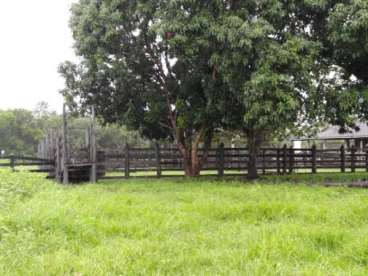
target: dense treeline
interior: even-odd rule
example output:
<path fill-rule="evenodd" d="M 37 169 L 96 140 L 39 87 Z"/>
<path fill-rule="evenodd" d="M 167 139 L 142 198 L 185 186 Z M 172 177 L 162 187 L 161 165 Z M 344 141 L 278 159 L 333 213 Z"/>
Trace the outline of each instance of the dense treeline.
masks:
<path fill-rule="evenodd" d="M 38 105 L 36 109 L 32 111 L 22 109 L 0 110 L 0 152 L 7 154 L 35 155 L 37 151 L 37 147 L 40 140 L 51 131 L 61 131 L 62 120 L 61 116 L 54 112 L 49 111 L 46 104 L 43 103 Z M 113 124 L 103 126 L 98 123 L 97 132 L 97 143 L 102 148 L 112 148 L 123 147 L 127 143 L 138 146 L 145 146 L 148 142 L 140 137 L 139 132 L 129 131 L 123 127 Z M 70 118 L 69 123 L 70 130 L 69 135 L 70 142 L 77 147 L 82 147 L 85 140 L 84 130 L 88 128 L 91 120 L 83 118 Z"/>
<path fill-rule="evenodd" d="M 16 153 L 33 154 L 37 148 L 37 141 L 41 138 L 43 134 L 43 130 L 38 119 L 34 115 L 31 111 L 20 109 L 16 109 L 14 110 L 0 110 L 0 151 L 7 154 L 13 153 L 16 154 Z"/>

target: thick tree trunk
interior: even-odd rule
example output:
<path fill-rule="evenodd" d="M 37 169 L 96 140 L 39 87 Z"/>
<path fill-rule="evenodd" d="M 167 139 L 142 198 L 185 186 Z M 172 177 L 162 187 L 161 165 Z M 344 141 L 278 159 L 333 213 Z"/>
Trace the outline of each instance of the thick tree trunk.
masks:
<path fill-rule="evenodd" d="M 187 145 L 182 145 L 180 146 L 179 147 L 180 151 L 183 157 L 184 162 L 184 166 L 185 176 L 190 177 L 195 177 L 200 175 L 201 165 L 200 159 L 198 155 L 198 152 L 193 150 L 187 149 Z"/>
<path fill-rule="evenodd" d="M 184 169 L 186 177 L 195 177 L 199 176 L 201 171 L 202 167 L 207 160 L 208 154 L 212 140 L 213 134 L 212 136 L 212 131 L 205 133 L 204 128 L 200 131 L 194 136 L 192 143 L 188 144 L 185 143 L 184 139 L 177 139 L 178 147 L 184 161 Z M 204 141 L 204 147 L 202 151 L 202 157 L 199 156 L 199 146 L 203 139 Z"/>
<path fill-rule="evenodd" d="M 200 175 L 201 168 L 199 158 L 197 153 L 191 152 L 190 151 L 190 156 L 188 160 L 186 160 L 184 164 L 185 176 L 190 177 L 196 177 Z"/>
<path fill-rule="evenodd" d="M 248 140 L 249 157 L 248 164 L 248 179 L 252 180 L 258 178 L 257 158 L 262 141 L 262 137 L 259 133 L 255 132 L 251 131 L 253 132 L 249 132 L 247 136 Z"/>
<path fill-rule="evenodd" d="M 175 111 L 173 107 L 175 104 L 174 98 L 168 85 L 169 78 L 167 76 L 163 62 L 165 62 L 166 68 L 169 72 L 168 73 L 172 76 L 169 60 L 167 54 L 164 60 L 161 55 L 157 55 L 150 45 L 148 43 L 147 46 L 148 53 L 155 62 L 157 67 L 155 71 L 155 77 L 158 83 L 160 83 L 162 95 L 165 99 L 168 113 L 169 126 L 176 141 L 180 152 L 184 161 L 184 167 L 186 176 L 198 176 L 204 163 L 207 160 L 209 148 L 211 144 L 213 136 L 213 130 L 208 130 L 207 122 L 203 123 L 199 131 L 194 135 L 193 142 L 188 144 L 185 135 L 184 130 L 177 126 L 177 111 Z M 202 157 L 199 159 L 198 152 L 198 147 L 203 138 L 205 144 Z M 213 80 L 216 80 L 217 69 L 214 66 L 212 76 Z"/>

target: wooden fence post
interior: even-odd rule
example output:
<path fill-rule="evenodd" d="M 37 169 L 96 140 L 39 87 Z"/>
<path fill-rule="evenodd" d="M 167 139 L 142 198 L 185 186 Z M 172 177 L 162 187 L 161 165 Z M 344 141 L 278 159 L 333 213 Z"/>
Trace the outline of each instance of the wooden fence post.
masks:
<path fill-rule="evenodd" d="M 366 153 L 365 151 L 366 155 L 365 156 L 366 167 L 366 171 L 368 172 L 368 150 L 366 147 L 365 149 Z"/>
<path fill-rule="evenodd" d="M 341 171 L 343 174 L 346 170 L 346 160 L 345 147 L 343 144 L 340 149 L 341 166 Z"/>
<path fill-rule="evenodd" d="M 54 161 L 54 167 L 53 167 L 49 165 L 47 166 L 48 174 L 49 177 L 52 177 L 55 172 L 56 166 L 56 135 L 54 131 L 52 130 L 51 129 L 49 133 L 50 137 L 49 152 L 49 154 L 48 159 Z M 52 172 L 52 167 L 54 170 L 54 172 Z"/>
<path fill-rule="evenodd" d="M 266 150 L 264 149 L 262 149 L 262 171 L 265 176 L 266 172 L 266 156 L 265 158 Z"/>
<path fill-rule="evenodd" d="M 96 107 L 92 106 L 92 114 L 91 131 L 91 135 L 90 139 L 91 139 L 90 143 L 91 159 L 92 164 L 91 169 L 90 181 L 93 183 L 96 183 L 97 181 L 97 153 L 96 134 L 96 127 L 95 112 L 95 108 Z"/>
<path fill-rule="evenodd" d="M 157 141 L 155 144 L 155 148 L 156 162 L 157 177 L 161 177 L 162 176 L 161 159 L 160 145 Z"/>
<path fill-rule="evenodd" d="M 125 178 L 129 178 L 130 176 L 130 151 L 129 144 L 126 144 L 125 151 Z"/>
<path fill-rule="evenodd" d="M 317 157 L 317 151 L 315 143 L 312 147 L 311 151 L 312 163 L 312 173 L 315 174 L 317 173 L 317 163 L 316 165 Z"/>
<path fill-rule="evenodd" d="M 85 130 L 85 144 L 86 148 L 90 151 L 88 153 L 90 157 L 92 156 L 91 149 L 91 126 L 87 126 L 89 127 Z"/>
<path fill-rule="evenodd" d="M 10 165 L 12 172 L 15 172 L 15 157 L 16 156 L 12 155 L 10 157 Z"/>
<path fill-rule="evenodd" d="M 66 108 L 66 104 L 64 104 L 63 107 L 63 155 L 62 153 L 63 159 L 63 184 L 67 185 L 68 183 L 69 185 L 69 175 L 68 164 L 69 160 L 67 138 L 67 119 Z"/>
<path fill-rule="evenodd" d="M 217 163 L 218 169 L 218 175 L 219 177 L 223 177 L 224 175 L 224 145 L 222 142 L 219 146 L 218 151 L 218 159 Z"/>
<path fill-rule="evenodd" d="M 59 135 L 57 138 L 56 146 L 55 171 L 55 177 L 57 182 L 60 183 L 62 182 L 61 169 L 61 148 L 60 150 L 61 144 L 61 138 Z"/>
<path fill-rule="evenodd" d="M 283 148 L 283 174 L 286 174 L 287 172 L 287 145 L 285 144 Z"/>
<path fill-rule="evenodd" d="M 278 146 L 277 151 L 277 174 L 280 174 L 281 172 L 280 156 L 280 150 Z"/>
<path fill-rule="evenodd" d="M 355 173 L 356 169 L 356 148 L 354 144 L 351 148 L 351 172 L 354 173 Z"/>
<path fill-rule="evenodd" d="M 289 150 L 289 173 L 293 173 L 294 169 L 294 150 L 292 146 L 291 146 Z"/>

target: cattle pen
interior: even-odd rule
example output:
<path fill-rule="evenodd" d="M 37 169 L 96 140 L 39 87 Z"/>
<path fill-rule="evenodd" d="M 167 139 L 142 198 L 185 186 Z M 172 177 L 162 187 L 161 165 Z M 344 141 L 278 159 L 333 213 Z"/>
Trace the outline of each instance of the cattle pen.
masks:
<path fill-rule="evenodd" d="M 39 144 L 37 157 L 28 157 L 12 155 L 8 156 L 0 156 L 0 167 L 10 167 L 14 170 L 18 167 L 28 168 L 29 171 L 47 173 L 48 177 L 64 184 L 86 182 L 94 183 L 101 179 L 126 179 L 132 177 L 163 177 L 184 175 L 184 161 L 179 151 L 174 145 L 169 147 L 163 146 L 158 142 L 152 143 L 151 147 L 142 148 L 132 147 L 128 144 L 122 148 L 98 148 L 96 141 L 96 132 L 95 111 L 92 107 L 90 124 L 88 128 L 82 130 L 84 137 L 84 147 L 77 148 L 68 138 L 68 134 L 71 130 L 68 126 L 68 115 L 64 106 L 62 130 L 49 133 Z M 368 151 L 359 150 L 355 147 L 347 148 L 343 145 L 339 148 L 333 149 L 318 149 L 314 146 L 307 148 L 296 148 L 285 146 L 277 148 L 260 148 L 257 159 L 257 167 L 260 174 L 277 174 L 282 175 L 294 173 L 313 173 L 329 171 L 334 172 L 355 172 L 359 170 L 368 171 Z M 202 175 L 214 175 L 220 177 L 247 174 L 249 152 L 246 147 L 225 147 L 223 143 L 209 150 L 208 157 L 202 168 Z M 199 156 L 201 157 L 203 150 L 199 149 Z"/>

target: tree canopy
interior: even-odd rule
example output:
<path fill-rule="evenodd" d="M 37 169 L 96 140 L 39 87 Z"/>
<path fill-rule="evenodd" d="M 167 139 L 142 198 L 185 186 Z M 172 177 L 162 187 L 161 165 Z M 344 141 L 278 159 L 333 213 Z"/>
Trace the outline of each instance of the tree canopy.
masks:
<path fill-rule="evenodd" d="M 0 111 L 0 151 L 3 151 L 7 154 L 31 154 L 35 152 L 37 148 L 38 141 L 42 136 L 42 131 L 36 127 L 36 123 L 33 119 L 32 112 L 18 109 L 19 110 L 7 111 Z"/>
<path fill-rule="evenodd" d="M 364 104 L 368 99 L 365 92 L 368 79 L 365 69 L 368 60 L 367 35 L 367 2 L 357 0 L 327 0 L 289 1 L 267 0 L 263 1 L 219 0 L 212 1 L 170 0 L 147 1 L 143 0 L 79 0 L 72 8 L 71 27 L 74 35 L 76 51 L 81 61 L 77 64 L 66 62 L 59 68 L 66 80 L 66 88 L 62 91 L 70 106 L 83 111 L 89 105 L 96 105 L 98 114 L 107 122 L 119 122 L 139 131 L 148 138 L 167 138 L 175 140 L 184 159 L 187 175 L 197 175 L 206 157 L 214 132 L 218 129 L 239 129 L 247 135 L 250 152 L 249 170 L 251 176 L 257 176 L 256 157 L 258 148 L 265 139 L 324 121 L 342 125 L 350 124 L 357 116 L 365 117 L 368 113 Z M 199 157 L 198 148 L 201 142 L 205 148 Z"/>
<path fill-rule="evenodd" d="M 313 118 L 316 96 L 316 86 L 313 82 L 319 74 L 320 68 L 316 62 L 321 50 L 321 43 L 312 39 L 305 30 L 308 23 L 298 29 L 295 22 L 291 19 L 300 7 L 297 3 L 293 6 L 279 1 L 212 1 L 210 5 L 207 1 L 198 1 L 194 3 L 189 1 L 171 1 L 165 8 L 164 18 L 157 24 L 159 32 L 176 34 L 168 41 L 169 47 L 184 52 L 183 57 L 190 56 L 193 50 L 205 47 L 210 53 L 207 63 L 212 66 L 215 73 L 220 80 L 226 92 L 239 102 L 242 108 L 234 111 L 241 114 L 241 122 L 236 126 L 245 132 L 248 137 L 251 159 L 248 165 L 248 171 L 256 176 L 256 162 L 257 148 L 265 139 L 265 135 L 269 137 L 278 133 L 283 133 L 296 127 L 298 123 Z"/>
<path fill-rule="evenodd" d="M 330 12 L 328 19 L 326 23 L 325 34 L 327 41 L 324 45 L 328 52 L 326 56 L 330 64 L 334 66 L 332 71 L 335 75 L 333 89 L 329 95 L 326 113 L 333 124 L 338 124 L 344 126 L 353 126 L 356 119 L 367 120 L 368 112 L 368 91 L 367 87 L 368 83 L 368 74 L 366 69 L 368 66 L 368 5 L 367 1 L 352 0 L 348 1 L 335 1 L 334 5 Z"/>
<path fill-rule="evenodd" d="M 66 79 L 67 87 L 63 92 L 68 100 L 81 99 L 82 108 L 95 103 L 97 112 L 108 122 L 123 122 L 131 128 L 140 130 L 144 136 L 152 139 L 169 138 L 175 140 L 184 159 L 187 175 L 197 175 L 209 149 L 215 129 L 235 122 L 230 111 L 242 107 L 226 89 L 214 66 L 209 63 L 211 56 L 216 49 L 215 45 L 211 46 L 209 41 L 192 48 L 173 45 L 178 38 L 174 33 L 162 31 L 162 24 L 170 22 L 165 20 L 165 13 L 170 11 L 174 2 L 170 1 L 80 1 L 73 6 L 71 24 L 74 36 L 76 50 L 82 59 L 80 65 L 66 63 L 59 69 Z M 205 150 L 202 159 L 197 155 L 200 142 L 204 143 Z M 192 33 L 188 30 L 189 39 L 197 40 L 194 28 Z"/>

